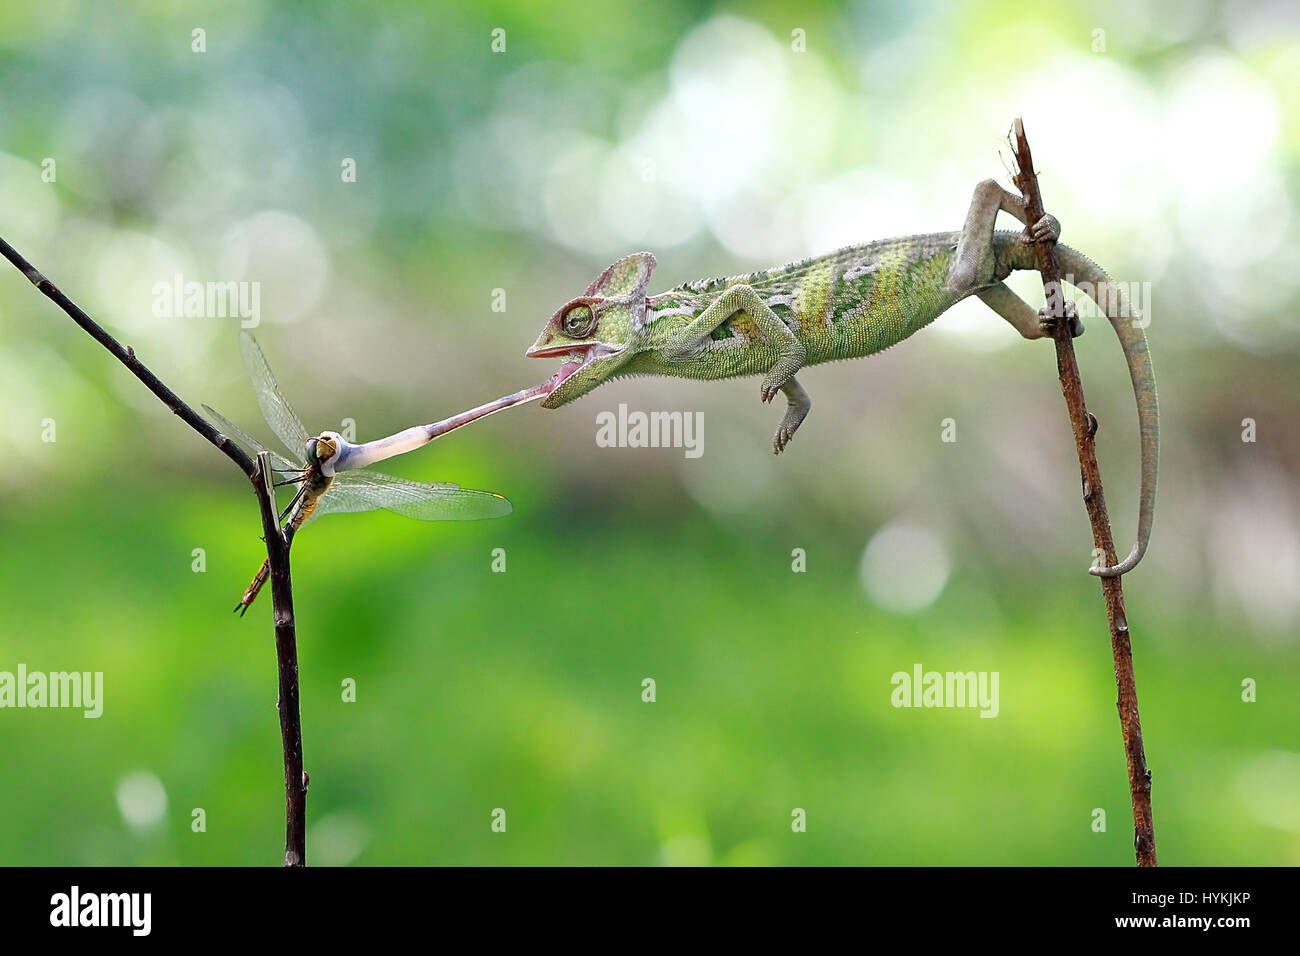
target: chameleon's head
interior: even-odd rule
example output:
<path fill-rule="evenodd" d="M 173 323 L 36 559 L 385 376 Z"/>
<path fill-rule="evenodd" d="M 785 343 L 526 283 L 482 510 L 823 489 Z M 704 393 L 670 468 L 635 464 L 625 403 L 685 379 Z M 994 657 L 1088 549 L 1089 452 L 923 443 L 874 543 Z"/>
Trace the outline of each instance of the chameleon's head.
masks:
<path fill-rule="evenodd" d="M 582 396 L 607 380 L 634 356 L 648 336 L 645 321 L 647 284 L 655 263 L 655 257 L 646 251 L 619 259 L 609 267 L 589 286 L 584 294 L 568 302 L 555 312 L 535 343 L 526 353 L 527 357 L 563 359 L 563 364 L 547 385 L 548 393 L 541 403 L 543 407 L 556 408 Z"/>

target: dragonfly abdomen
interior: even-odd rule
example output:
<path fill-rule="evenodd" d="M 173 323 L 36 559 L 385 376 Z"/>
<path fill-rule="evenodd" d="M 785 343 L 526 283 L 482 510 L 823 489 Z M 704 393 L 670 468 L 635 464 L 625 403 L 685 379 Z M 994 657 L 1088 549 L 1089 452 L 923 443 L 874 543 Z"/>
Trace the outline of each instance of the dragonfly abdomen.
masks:
<path fill-rule="evenodd" d="M 242 616 L 255 599 L 269 576 L 269 559 L 264 559 L 259 569 L 246 590 L 240 602 L 235 608 Z"/>
<path fill-rule="evenodd" d="M 324 489 L 313 493 L 311 489 L 302 499 L 287 523 L 286 528 L 291 528 L 295 531 L 299 528 L 312 516 Z M 328 479 L 326 479 L 326 487 L 328 484 Z"/>

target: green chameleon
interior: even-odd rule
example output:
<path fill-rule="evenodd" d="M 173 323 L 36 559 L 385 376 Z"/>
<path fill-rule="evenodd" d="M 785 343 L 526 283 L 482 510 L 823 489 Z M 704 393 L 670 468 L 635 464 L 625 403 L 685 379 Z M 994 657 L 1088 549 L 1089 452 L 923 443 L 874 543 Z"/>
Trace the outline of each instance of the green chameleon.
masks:
<path fill-rule="evenodd" d="M 1014 270 L 1034 270 L 1033 242 L 1056 242 L 1061 226 L 1050 214 L 1029 225 L 1022 200 L 988 179 L 976 187 L 963 230 L 881 240 L 764 271 L 688 282 L 658 295 L 646 295 L 656 259 L 646 251 L 613 262 L 581 295 L 556 310 L 527 356 L 565 359 L 545 387 L 544 408 L 561 407 L 616 376 L 648 374 L 708 380 L 763 374 L 760 396 L 765 403 L 782 391 L 789 403 L 772 443 L 777 454 L 785 448 L 811 408 L 810 397 L 794 376 L 806 365 L 870 355 L 897 344 L 973 293 L 1029 340 L 1050 335 L 1053 320 L 1045 309 L 1036 311 L 1002 282 Z M 1088 293 L 1109 318 L 1125 353 L 1136 398 L 1141 445 L 1141 480 L 1137 541 L 1128 557 L 1115 566 L 1090 568 L 1092 574 L 1110 578 L 1135 568 L 1149 544 L 1157 482 L 1159 423 L 1156 387 L 1142 322 L 1123 290 L 1090 258 L 1064 245 L 1056 245 L 1062 276 Z M 994 230 L 999 211 L 1011 213 L 1028 227 L 1021 233 Z M 1067 317 L 1076 336 L 1084 331 L 1076 309 L 1067 303 Z"/>

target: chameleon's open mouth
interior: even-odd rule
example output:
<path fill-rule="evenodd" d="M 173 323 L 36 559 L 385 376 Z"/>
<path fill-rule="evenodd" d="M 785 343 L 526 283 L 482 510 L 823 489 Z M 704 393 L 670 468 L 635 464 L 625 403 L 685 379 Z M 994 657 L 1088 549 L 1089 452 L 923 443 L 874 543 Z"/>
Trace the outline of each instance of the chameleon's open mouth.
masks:
<path fill-rule="evenodd" d="M 576 347 L 571 345 L 528 349 L 525 357 L 540 358 L 564 358 L 564 362 L 544 387 L 548 393 L 556 389 L 579 370 L 597 360 L 616 353 L 621 350 L 611 349 L 600 343 Z"/>
<path fill-rule="evenodd" d="M 610 345 L 597 341 L 536 345 L 526 351 L 526 357 L 562 359 L 561 367 L 538 388 L 543 395 L 542 408 L 557 408 L 587 393 L 609 378 L 630 356 L 626 345 Z"/>
<path fill-rule="evenodd" d="M 587 355 L 583 352 L 574 357 L 569 357 L 554 374 L 547 383 L 547 393 L 551 392 L 576 372 L 586 363 Z M 567 352 L 561 354 L 568 356 L 572 354 Z"/>

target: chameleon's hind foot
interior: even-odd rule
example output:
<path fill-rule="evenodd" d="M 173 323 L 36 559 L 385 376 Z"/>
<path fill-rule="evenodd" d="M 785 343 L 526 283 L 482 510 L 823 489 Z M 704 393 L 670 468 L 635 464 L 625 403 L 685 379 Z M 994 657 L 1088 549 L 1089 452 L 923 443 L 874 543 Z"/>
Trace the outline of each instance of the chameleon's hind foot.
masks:
<path fill-rule="evenodd" d="M 794 378 L 790 378 L 780 389 L 786 395 L 788 403 L 785 415 L 774 436 L 773 442 L 774 454 L 780 454 L 787 446 L 811 408 L 811 399 L 807 393 Z"/>
<path fill-rule="evenodd" d="M 1058 240 L 1061 232 L 1060 221 L 1050 214 L 1045 214 L 1031 226 L 1027 226 L 1021 234 L 1021 242 L 1054 242 Z"/>
<path fill-rule="evenodd" d="M 1064 304 L 1065 310 L 1065 318 L 1068 322 L 1072 339 L 1076 338 L 1083 334 L 1085 327 L 1079 315 L 1077 305 L 1073 302 L 1067 300 Z M 1040 327 L 1045 337 L 1053 337 L 1058 319 L 1052 314 L 1049 306 L 1045 306 L 1037 312 Z"/>
<path fill-rule="evenodd" d="M 799 422 L 790 423 L 787 415 L 787 420 L 784 420 L 778 428 L 774 436 L 773 442 L 774 454 L 779 455 L 788 445 L 798 427 Z"/>

